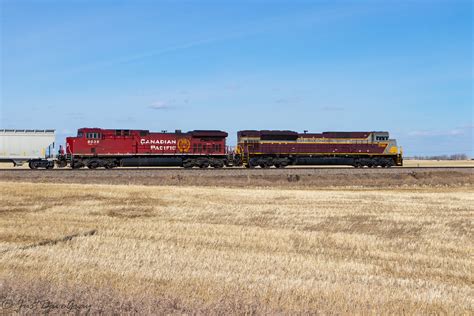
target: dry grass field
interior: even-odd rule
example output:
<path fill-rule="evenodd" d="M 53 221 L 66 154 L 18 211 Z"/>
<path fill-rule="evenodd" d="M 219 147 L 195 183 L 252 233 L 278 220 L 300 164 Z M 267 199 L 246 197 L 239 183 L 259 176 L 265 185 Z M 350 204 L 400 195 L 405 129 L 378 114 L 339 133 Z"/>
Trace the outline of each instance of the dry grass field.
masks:
<path fill-rule="evenodd" d="M 471 185 L 445 188 L 375 189 L 346 188 L 311 190 L 264 188 L 233 188 L 15 183 L 0 181 L 0 312 L 36 313 L 41 312 L 63 313 L 88 312 L 251 314 L 274 313 L 447 313 L 451 314 L 474 313 L 474 280 L 474 189 Z"/>
<path fill-rule="evenodd" d="M 403 163 L 404 167 L 474 167 L 474 160 L 409 160 L 405 159 Z"/>

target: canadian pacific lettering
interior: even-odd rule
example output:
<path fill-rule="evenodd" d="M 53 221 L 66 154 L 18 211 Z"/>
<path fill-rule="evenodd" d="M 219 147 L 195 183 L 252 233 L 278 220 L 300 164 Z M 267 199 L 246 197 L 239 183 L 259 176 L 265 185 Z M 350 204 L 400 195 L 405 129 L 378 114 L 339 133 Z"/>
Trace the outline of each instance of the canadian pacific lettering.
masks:
<path fill-rule="evenodd" d="M 141 139 L 140 142 L 141 145 L 176 145 L 177 141 L 174 139 L 164 140 L 166 139 Z"/>

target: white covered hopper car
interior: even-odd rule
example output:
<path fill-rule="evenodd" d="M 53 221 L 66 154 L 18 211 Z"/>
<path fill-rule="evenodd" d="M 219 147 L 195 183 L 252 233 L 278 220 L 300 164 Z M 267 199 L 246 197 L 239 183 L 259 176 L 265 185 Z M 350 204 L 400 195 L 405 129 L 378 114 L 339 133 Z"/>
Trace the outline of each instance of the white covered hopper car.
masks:
<path fill-rule="evenodd" d="M 0 162 L 12 162 L 16 166 L 20 166 L 25 163 L 27 163 L 31 169 L 44 168 L 49 169 L 54 167 L 55 139 L 55 130 L 30 130 L 8 129 L 0 129 Z"/>

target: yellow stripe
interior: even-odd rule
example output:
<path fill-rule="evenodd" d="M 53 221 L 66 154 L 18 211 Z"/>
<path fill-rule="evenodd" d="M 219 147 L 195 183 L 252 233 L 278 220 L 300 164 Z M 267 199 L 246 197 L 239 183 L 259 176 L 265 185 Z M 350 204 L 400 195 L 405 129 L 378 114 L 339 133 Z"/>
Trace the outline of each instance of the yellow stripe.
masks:
<path fill-rule="evenodd" d="M 290 145 L 295 144 L 339 144 L 337 145 L 344 144 L 356 145 L 375 144 L 386 144 L 386 142 L 369 142 L 369 141 L 361 143 L 362 142 L 336 142 L 338 141 L 332 142 L 322 142 L 324 141 L 316 142 L 296 142 L 298 141 L 292 142 L 286 142 L 258 141 L 260 142 L 251 143 L 247 143 L 247 145 L 260 144 L 286 144 Z"/>
<path fill-rule="evenodd" d="M 248 154 L 253 155 L 314 155 L 318 156 L 329 155 L 371 155 L 390 156 L 394 156 L 395 154 L 375 153 L 360 152 L 350 153 L 339 153 L 341 152 L 334 153 L 330 152 L 322 153 L 271 153 L 267 153 L 253 152 Z"/>

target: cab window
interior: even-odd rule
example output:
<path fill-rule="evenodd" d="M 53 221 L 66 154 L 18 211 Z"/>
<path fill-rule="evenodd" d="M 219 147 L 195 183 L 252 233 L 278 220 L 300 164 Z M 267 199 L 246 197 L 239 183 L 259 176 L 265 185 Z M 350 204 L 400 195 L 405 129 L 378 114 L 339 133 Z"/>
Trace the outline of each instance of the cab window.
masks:
<path fill-rule="evenodd" d="M 100 133 L 86 133 L 86 138 L 91 139 L 100 139 L 101 135 Z"/>

